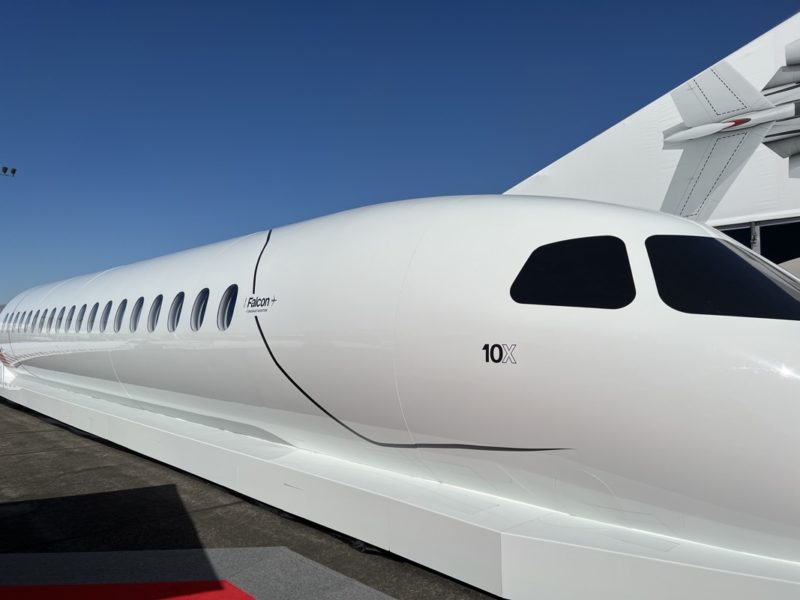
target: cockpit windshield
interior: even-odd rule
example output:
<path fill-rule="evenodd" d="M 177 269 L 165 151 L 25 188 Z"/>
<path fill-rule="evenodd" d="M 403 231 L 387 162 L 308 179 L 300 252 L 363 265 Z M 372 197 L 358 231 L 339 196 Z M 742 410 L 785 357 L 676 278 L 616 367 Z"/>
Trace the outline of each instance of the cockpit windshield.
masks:
<path fill-rule="evenodd" d="M 710 237 L 675 235 L 654 235 L 645 241 L 660 298 L 671 308 L 686 313 L 791 320 L 800 320 L 800 282 L 760 257 L 747 251 L 731 241 Z"/>

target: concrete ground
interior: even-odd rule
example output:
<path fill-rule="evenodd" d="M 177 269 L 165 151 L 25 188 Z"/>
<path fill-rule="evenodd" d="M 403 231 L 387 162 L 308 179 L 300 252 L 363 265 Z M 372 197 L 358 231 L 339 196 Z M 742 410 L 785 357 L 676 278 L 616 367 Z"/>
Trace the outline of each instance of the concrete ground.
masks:
<path fill-rule="evenodd" d="M 0 558 L 25 555 L 25 567 L 31 569 L 31 555 L 38 554 L 52 558 L 52 553 L 114 553 L 139 551 L 152 558 L 159 551 L 238 548 L 285 548 L 299 559 L 293 562 L 282 553 L 279 559 L 260 563 L 281 572 L 281 564 L 308 563 L 362 588 L 399 599 L 483 599 L 493 597 L 393 555 L 377 551 L 338 534 L 240 496 L 208 482 L 113 445 L 78 433 L 48 418 L 0 400 Z M 101 561 L 102 554 L 81 554 L 84 559 Z M 299 580 L 294 598 L 304 588 Z M 218 562 L 225 558 L 209 553 Z"/>

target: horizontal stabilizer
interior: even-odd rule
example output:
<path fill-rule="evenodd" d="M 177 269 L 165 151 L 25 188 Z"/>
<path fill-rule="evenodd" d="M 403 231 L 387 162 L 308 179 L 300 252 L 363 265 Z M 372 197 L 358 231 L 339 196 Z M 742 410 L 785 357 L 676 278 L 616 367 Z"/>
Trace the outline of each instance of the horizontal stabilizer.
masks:
<path fill-rule="evenodd" d="M 722 61 L 681 86 L 670 94 L 682 118 L 684 125 L 691 127 L 717 122 L 723 119 L 728 119 L 745 113 L 773 108 L 772 104 L 750 83 L 726 62 Z"/>

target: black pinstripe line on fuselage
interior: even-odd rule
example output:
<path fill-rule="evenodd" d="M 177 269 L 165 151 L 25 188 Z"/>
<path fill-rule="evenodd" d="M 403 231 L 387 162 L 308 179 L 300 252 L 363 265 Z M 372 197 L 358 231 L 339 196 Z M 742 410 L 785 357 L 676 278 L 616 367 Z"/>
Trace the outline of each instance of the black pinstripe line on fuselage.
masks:
<path fill-rule="evenodd" d="M 369 438 L 356 430 L 338 418 L 307 393 L 289 374 L 278 361 L 267 340 L 257 315 L 253 316 L 261 338 L 274 364 L 284 376 L 300 393 L 323 413 L 342 427 L 366 442 L 382 447 L 393 448 L 405 448 L 409 449 L 422 448 L 457 449 L 490 451 L 499 452 L 537 452 L 566 450 L 570 448 L 532 448 L 510 447 L 452 443 L 400 443 L 382 442 Z M 255 267 L 253 280 L 254 284 L 253 292 L 255 295 L 255 283 L 261 258 L 270 240 L 272 231 L 270 230 Z"/>
<path fill-rule="evenodd" d="M 253 280 L 252 293 L 255 294 L 256 288 L 256 281 L 257 273 L 260 261 L 266 248 L 271 236 L 272 230 L 271 228 L 268 233 L 267 238 L 259 254 L 255 267 L 253 276 Z"/>

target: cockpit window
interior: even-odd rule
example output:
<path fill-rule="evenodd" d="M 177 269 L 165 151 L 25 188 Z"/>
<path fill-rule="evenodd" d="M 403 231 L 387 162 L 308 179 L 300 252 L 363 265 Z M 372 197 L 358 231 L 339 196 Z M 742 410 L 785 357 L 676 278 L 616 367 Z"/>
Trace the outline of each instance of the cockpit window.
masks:
<path fill-rule="evenodd" d="M 533 251 L 511 287 L 511 297 L 516 303 L 612 309 L 619 309 L 631 303 L 635 296 L 635 287 L 625 244 L 621 239 L 611 236 L 594 236 L 561 241 L 542 246 Z"/>
<path fill-rule="evenodd" d="M 681 312 L 699 314 L 791 320 L 800 320 L 800 283 L 767 261 L 747 251 L 731 241 L 709 237 L 670 235 L 656 235 L 645 241 L 660 298 L 670 307 Z"/>

